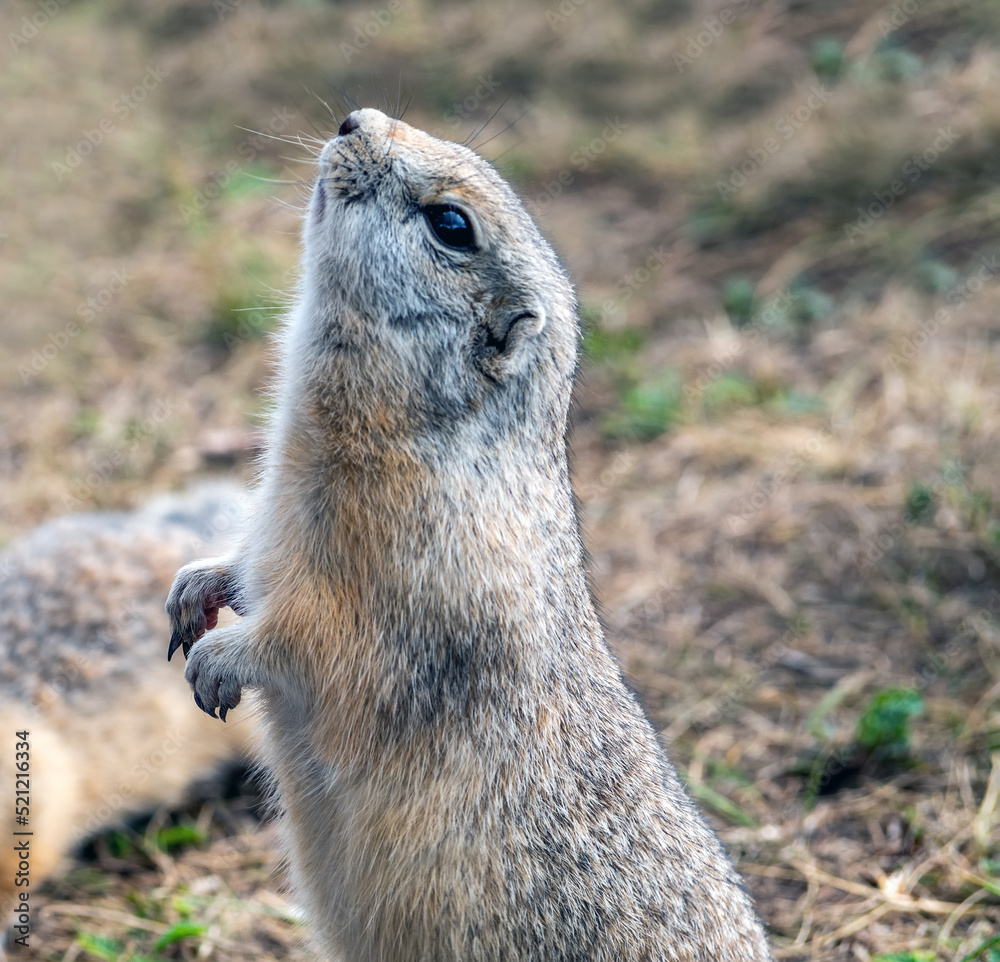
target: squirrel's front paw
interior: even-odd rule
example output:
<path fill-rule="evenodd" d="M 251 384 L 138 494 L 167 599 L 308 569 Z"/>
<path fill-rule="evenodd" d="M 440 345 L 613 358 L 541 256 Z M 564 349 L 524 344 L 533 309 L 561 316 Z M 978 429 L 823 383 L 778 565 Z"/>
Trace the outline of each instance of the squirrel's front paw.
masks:
<path fill-rule="evenodd" d="M 213 717 L 219 717 L 225 722 L 228 711 L 240 704 L 244 682 L 232 664 L 233 659 L 227 636 L 228 629 L 221 630 L 195 647 L 188 653 L 185 677 L 191 687 L 197 706 Z"/>
<path fill-rule="evenodd" d="M 171 623 L 171 637 L 167 656 L 169 661 L 178 646 L 182 648 L 186 659 L 196 641 L 217 625 L 219 609 L 229 604 L 241 615 L 236 597 L 237 591 L 231 566 L 223 559 L 211 559 L 189 563 L 179 570 L 176 576 L 165 606 Z"/>

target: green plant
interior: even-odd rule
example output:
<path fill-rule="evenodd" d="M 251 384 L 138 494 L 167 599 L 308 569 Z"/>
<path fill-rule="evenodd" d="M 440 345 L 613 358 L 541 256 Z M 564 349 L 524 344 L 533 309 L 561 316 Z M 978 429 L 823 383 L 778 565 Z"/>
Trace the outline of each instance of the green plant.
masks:
<path fill-rule="evenodd" d="M 728 409 L 751 406 L 761 402 L 761 394 L 755 382 L 740 373 L 726 373 L 721 375 L 705 387 L 702 397 L 705 408 L 712 413 L 717 413 Z"/>
<path fill-rule="evenodd" d="M 911 486 L 907 494 L 903 513 L 904 521 L 908 524 L 917 524 L 926 521 L 936 501 L 936 496 L 930 488 L 924 484 L 916 483 Z"/>
<path fill-rule="evenodd" d="M 616 329 L 603 329 L 595 323 L 589 325 L 583 340 L 583 352 L 589 358 L 595 361 L 614 361 L 633 356 L 642 348 L 646 340 L 645 333 L 637 328 L 627 327 Z"/>
<path fill-rule="evenodd" d="M 878 80 L 893 82 L 901 82 L 913 79 L 919 75 L 923 69 L 923 62 L 919 56 L 904 48 L 890 45 L 879 50 L 870 66 L 870 73 Z"/>
<path fill-rule="evenodd" d="M 735 276 L 724 280 L 722 291 L 722 304 L 733 322 L 738 325 L 742 325 L 748 322 L 753 312 L 755 304 L 755 286 L 748 278 L 741 276 Z"/>
<path fill-rule="evenodd" d="M 925 707 L 923 697 L 917 690 L 905 688 L 888 688 L 875 693 L 857 724 L 856 739 L 860 746 L 869 751 L 879 751 L 891 757 L 903 757 L 909 753 L 910 719 L 923 714 Z"/>
<path fill-rule="evenodd" d="M 820 289 L 809 286 L 802 286 L 790 291 L 791 303 L 789 309 L 790 319 L 800 324 L 810 324 L 828 317 L 834 311 L 834 302 L 832 298 Z"/>
<path fill-rule="evenodd" d="M 680 378 L 672 372 L 667 372 L 654 380 L 625 388 L 621 398 L 620 411 L 609 413 L 601 423 L 602 432 L 609 437 L 631 438 L 642 441 L 649 441 L 659 436 L 681 420 L 683 412 L 683 402 Z"/>
<path fill-rule="evenodd" d="M 76 944 L 89 955 L 105 962 L 166 962 L 167 957 L 162 954 L 163 950 L 185 939 L 202 935 L 208 929 L 204 925 L 187 921 L 179 921 L 168 928 L 154 943 L 150 954 L 128 951 L 124 943 L 119 940 L 102 935 L 85 932 L 77 932 Z"/>
<path fill-rule="evenodd" d="M 988 939 L 970 953 L 963 957 L 959 962 L 1000 962 L 1000 935 L 995 935 Z"/>
<path fill-rule="evenodd" d="M 691 794 L 701 803 L 713 809 L 736 824 L 748 827 L 757 827 L 757 821 L 735 802 L 703 783 L 694 783 L 686 782 L 687 787 Z"/>
<path fill-rule="evenodd" d="M 120 859 L 128 858 L 135 854 L 138 850 L 131 835 L 123 831 L 113 829 L 105 833 L 104 837 L 108 850 L 113 857 Z"/>
<path fill-rule="evenodd" d="M 825 79 L 833 80 L 841 73 L 844 63 L 844 45 L 839 40 L 829 37 L 822 37 L 815 41 L 812 48 L 811 61 L 812 66 L 817 75 Z"/>
<path fill-rule="evenodd" d="M 940 261 L 928 259 L 917 264 L 913 272 L 917 288 L 927 294 L 941 294 L 952 290 L 958 282 L 960 276 L 952 267 Z"/>
<path fill-rule="evenodd" d="M 78 437 L 92 437 L 97 431 L 101 422 L 101 412 L 92 408 L 86 407 L 80 407 L 71 420 L 70 424 L 70 428 Z"/>
<path fill-rule="evenodd" d="M 160 851 L 168 852 L 188 846 L 205 844 L 206 838 L 205 833 L 195 825 L 188 823 L 177 824 L 159 829 L 156 836 L 156 846 Z"/>
<path fill-rule="evenodd" d="M 76 943 L 88 954 L 106 962 L 119 962 L 124 948 L 123 944 L 116 940 L 90 933 L 80 932 L 77 936 Z"/>
<path fill-rule="evenodd" d="M 160 951 L 170 945 L 187 938 L 203 934 L 208 928 L 204 925 L 187 921 L 181 921 L 172 925 L 154 944 L 154 951 Z"/>

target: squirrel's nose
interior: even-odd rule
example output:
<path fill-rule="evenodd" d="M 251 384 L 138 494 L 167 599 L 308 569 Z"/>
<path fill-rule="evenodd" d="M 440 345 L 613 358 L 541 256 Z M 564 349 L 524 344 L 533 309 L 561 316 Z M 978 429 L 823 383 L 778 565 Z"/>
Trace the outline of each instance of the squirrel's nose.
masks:
<path fill-rule="evenodd" d="M 351 133 L 359 128 L 361 124 L 356 112 L 351 112 L 344 120 L 341 124 L 338 130 L 338 135 L 343 136 Z"/>

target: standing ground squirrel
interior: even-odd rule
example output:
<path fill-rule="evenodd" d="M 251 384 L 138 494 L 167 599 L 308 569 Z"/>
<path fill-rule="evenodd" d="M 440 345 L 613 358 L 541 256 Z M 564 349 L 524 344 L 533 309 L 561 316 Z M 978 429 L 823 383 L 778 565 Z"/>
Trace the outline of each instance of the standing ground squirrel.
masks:
<path fill-rule="evenodd" d="M 196 703 L 225 717 L 246 688 L 260 689 L 267 762 L 275 777 L 293 882 L 326 957 L 360 962 L 560 960 L 749 962 L 772 958 L 741 881 L 678 781 L 606 647 L 590 594 L 567 463 L 566 425 L 580 336 L 572 285 L 510 188 L 491 166 L 465 147 L 440 141 L 374 109 L 351 112 L 319 156 L 319 174 L 306 215 L 300 295 L 282 336 L 281 377 L 257 504 L 241 547 L 233 556 L 188 565 L 179 572 L 167 604 L 174 629 L 169 651 L 183 646 Z M 202 636 L 226 603 L 245 613 L 241 621 Z"/>
<path fill-rule="evenodd" d="M 7 924 L 13 906 L 28 898 L 74 845 L 100 829 L 137 813 L 178 802 L 189 784 L 249 749 L 251 727 L 247 720 L 221 738 L 208 721 L 192 711 L 184 685 L 162 660 L 161 638 L 166 625 L 161 602 L 177 566 L 208 550 L 225 550 L 240 519 L 242 491 L 234 485 L 210 485 L 187 496 L 164 496 L 138 512 L 73 515 L 50 521 L 9 545 L 0 557 L 0 782 L 7 791 L 0 827 L 6 832 L 0 850 L 0 926 Z M 16 755 L 17 733 L 27 731 L 27 750 Z M 17 773 L 25 780 L 27 794 L 15 794 Z M 19 811 L 25 823 L 14 824 Z"/>

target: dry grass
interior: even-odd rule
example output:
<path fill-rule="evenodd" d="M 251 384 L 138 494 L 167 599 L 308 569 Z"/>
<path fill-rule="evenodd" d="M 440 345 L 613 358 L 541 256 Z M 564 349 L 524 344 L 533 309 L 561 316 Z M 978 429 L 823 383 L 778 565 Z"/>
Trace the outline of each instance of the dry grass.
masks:
<path fill-rule="evenodd" d="M 460 140 L 500 106 L 483 139 L 566 257 L 594 332 L 579 398 L 574 456 L 599 597 L 625 670 L 756 895 L 780 959 L 997 960 L 1000 925 L 1000 345 L 996 332 L 1000 34 L 995 6 L 982 0 L 896 4 L 607 2 L 548 6 L 409 1 L 370 44 L 347 57 L 343 48 L 372 17 L 368 6 L 242 1 L 227 12 L 177 0 L 70 3 L 3 63 L 0 281 L 6 363 L 0 366 L 0 536 L 10 536 L 57 512 L 123 505 L 220 468 L 245 472 L 268 368 L 264 334 L 294 278 L 297 187 L 261 182 L 309 177 L 303 148 L 250 135 L 242 126 L 292 139 L 333 123 L 308 90 L 394 104 L 399 77 L 411 122 Z M 304 959 L 291 909 L 277 893 L 271 828 L 258 828 L 237 803 L 209 801 L 190 810 L 208 841 L 168 855 L 147 839 L 125 856 L 109 841 L 38 899 L 37 959 Z M 899 688 L 918 691 L 925 710 L 911 719 L 904 751 L 858 747 L 857 724 L 875 694 Z M 52 165 L 106 116 L 116 127 L 61 181 Z M 153 67 L 166 77 L 122 118 L 114 106 Z M 0 9 L 2 36 L 18 31 L 37 5 L 13 0 Z M 207 928 L 160 949 L 153 943 L 188 918 Z M 890 210 L 867 225 L 860 214 L 899 179 Z M 29 365 L 51 336 L 66 342 L 36 374 Z M 79 315 L 88 298 L 104 299 L 90 321 Z M 485 91 L 466 118 L 457 116 L 479 88 Z M 119 292 L 108 288 L 118 270 L 129 279 Z"/>

